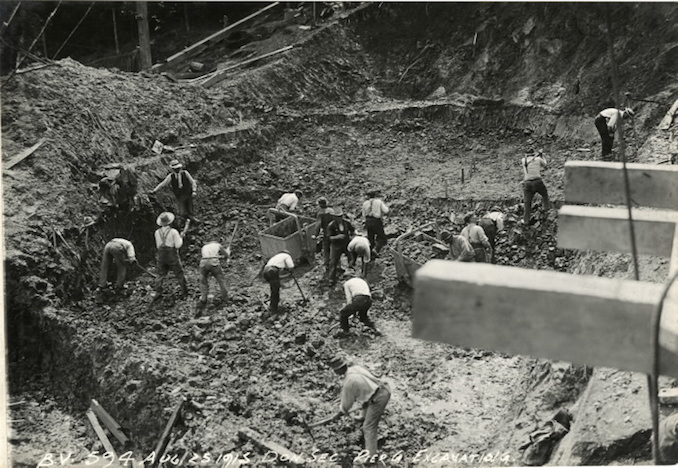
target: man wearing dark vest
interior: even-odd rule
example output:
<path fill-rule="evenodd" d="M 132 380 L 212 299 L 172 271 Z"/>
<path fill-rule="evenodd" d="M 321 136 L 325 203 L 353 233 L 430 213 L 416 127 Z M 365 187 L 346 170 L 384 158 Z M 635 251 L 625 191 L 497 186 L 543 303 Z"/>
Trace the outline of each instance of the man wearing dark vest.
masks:
<path fill-rule="evenodd" d="M 157 268 L 158 274 L 155 286 L 156 295 L 153 300 L 154 302 L 162 298 L 163 292 L 163 282 L 169 271 L 172 270 L 177 278 L 181 288 L 181 298 L 185 298 L 188 294 L 187 282 L 183 270 L 178 251 L 184 243 L 182 237 L 177 230 L 170 226 L 175 218 L 174 214 L 167 212 L 162 212 L 156 220 L 157 225 L 161 227 L 156 230 L 154 236 L 157 249 Z"/>
<path fill-rule="evenodd" d="M 318 224 L 315 235 L 317 237 L 321 230 L 323 234 L 322 243 L 322 247 L 325 270 L 324 277 L 329 278 L 330 250 L 330 241 L 328 231 L 328 226 L 334 219 L 334 213 L 333 209 L 327 206 L 328 202 L 325 197 L 320 197 L 317 201 L 318 208 L 317 217 Z"/>
<path fill-rule="evenodd" d="M 177 159 L 170 162 L 171 173 L 150 192 L 155 193 L 162 188 L 169 184 L 176 198 L 178 207 L 177 213 L 181 216 L 185 217 L 195 224 L 197 222 L 194 213 L 193 196 L 195 195 L 197 187 L 196 183 L 188 171 L 182 169 L 182 165 Z"/>
<path fill-rule="evenodd" d="M 335 218 L 328 226 L 328 234 L 330 241 L 330 253 L 329 276 L 330 286 L 335 286 L 337 279 L 337 270 L 340 265 L 342 253 L 346 255 L 350 263 L 351 257 L 348 251 L 348 245 L 355 231 L 353 225 L 347 220 L 343 218 L 343 211 L 341 207 L 334 207 Z"/>

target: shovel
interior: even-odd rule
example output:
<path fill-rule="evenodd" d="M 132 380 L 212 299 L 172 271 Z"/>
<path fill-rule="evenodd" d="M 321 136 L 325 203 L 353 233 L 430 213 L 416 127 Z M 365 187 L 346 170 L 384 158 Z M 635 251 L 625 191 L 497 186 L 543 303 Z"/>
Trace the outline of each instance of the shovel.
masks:
<path fill-rule="evenodd" d="M 310 436 L 312 440 L 314 445 L 316 444 L 316 441 L 313 434 L 311 429 L 305 417 L 306 416 L 301 415 L 300 417 L 300 421 L 301 421 L 303 426 L 306 431 Z"/>
<path fill-rule="evenodd" d="M 299 290 L 300 294 L 301 294 L 303 303 L 306 304 L 308 301 L 304 295 L 302 290 L 300 287 L 300 286 L 292 272 L 293 271 L 290 271 L 290 275 L 294 281 L 294 282 Z"/>
<path fill-rule="evenodd" d="M 136 266 L 140 268 L 142 270 L 150 275 L 151 277 L 156 278 L 157 278 L 157 275 L 153 273 L 141 266 L 138 262 L 134 262 Z"/>

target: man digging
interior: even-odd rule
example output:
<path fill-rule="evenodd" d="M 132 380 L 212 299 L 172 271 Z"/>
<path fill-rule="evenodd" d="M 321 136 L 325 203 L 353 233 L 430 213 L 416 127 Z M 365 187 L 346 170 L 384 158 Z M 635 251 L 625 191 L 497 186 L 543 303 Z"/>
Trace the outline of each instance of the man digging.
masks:
<path fill-rule="evenodd" d="M 187 283 L 179 255 L 179 250 L 183 244 L 183 239 L 176 229 L 172 228 L 171 225 L 175 218 L 174 214 L 169 212 L 163 212 L 157 217 L 156 224 L 161 227 L 156 230 L 154 234 L 157 250 L 157 266 L 158 274 L 155 286 L 156 295 L 153 299 L 153 303 L 159 301 L 163 295 L 163 285 L 165 278 L 171 269 L 177 278 L 181 287 L 181 298 L 188 297 L 188 290 Z"/>
<path fill-rule="evenodd" d="M 373 321 L 369 319 L 367 313 L 372 304 L 371 292 L 368 284 L 364 279 L 355 277 L 348 280 L 343 285 L 346 298 L 346 305 L 339 311 L 341 330 L 336 334 L 335 338 L 343 338 L 348 336 L 349 326 L 349 318 L 353 315 L 357 313 L 360 321 L 372 330 L 375 335 L 380 336 L 381 332 L 376 327 Z"/>
<path fill-rule="evenodd" d="M 355 459 L 369 463 L 376 463 L 378 446 L 377 427 L 391 396 L 390 388 L 387 384 L 379 380 L 366 369 L 345 360 L 339 356 L 334 356 L 329 363 L 330 367 L 339 375 L 345 375 L 341 393 L 340 409 L 337 413 L 325 419 L 309 424 L 309 427 L 317 427 L 336 420 L 349 413 L 356 402 L 362 406 L 362 416 L 352 416 L 355 421 L 363 421 L 362 427 L 366 453 L 362 453 Z"/>
<path fill-rule="evenodd" d="M 133 244 L 128 240 L 121 238 L 114 238 L 105 245 L 103 253 L 100 273 L 99 286 L 97 289 L 96 300 L 99 304 L 104 301 L 103 290 L 107 285 L 109 272 L 112 262 L 116 267 L 116 275 L 115 292 L 119 294 L 123 289 L 127 271 L 127 265 L 136 263 L 135 250 Z"/>
<path fill-rule="evenodd" d="M 228 296 L 224 273 L 219 259 L 225 258 L 227 262 L 230 258 L 230 247 L 224 248 L 218 241 L 213 240 L 203 246 L 201 250 L 201 259 L 199 267 L 200 271 L 200 287 L 201 295 L 197 307 L 199 315 L 206 305 L 209 288 L 209 276 L 213 276 L 216 280 L 220 289 L 221 302 L 227 302 Z"/>
<path fill-rule="evenodd" d="M 291 272 L 294 268 L 294 262 L 289 252 L 285 250 L 270 258 L 263 270 L 263 278 L 270 284 L 270 312 L 276 315 L 279 311 L 279 307 L 280 289 L 281 285 L 280 280 L 280 270 L 287 270 Z"/>

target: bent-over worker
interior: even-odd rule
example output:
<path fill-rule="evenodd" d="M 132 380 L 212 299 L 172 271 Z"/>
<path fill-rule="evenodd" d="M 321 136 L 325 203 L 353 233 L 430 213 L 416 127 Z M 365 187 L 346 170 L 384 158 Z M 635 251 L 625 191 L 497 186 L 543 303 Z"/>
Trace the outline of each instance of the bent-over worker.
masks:
<path fill-rule="evenodd" d="M 347 249 L 349 253 L 349 267 L 354 268 L 357 262 L 357 258 L 361 258 L 361 273 L 362 277 L 366 277 L 368 264 L 371 260 L 371 249 L 369 241 L 366 237 L 359 235 L 353 238 L 349 243 Z"/>
<path fill-rule="evenodd" d="M 280 270 L 287 270 L 291 272 L 294 268 L 294 262 L 289 252 L 284 250 L 270 258 L 263 270 L 263 278 L 270 284 L 270 311 L 273 313 L 278 313 L 280 286 Z"/>
<path fill-rule="evenodd" d="M 288 193 L 284 193 L 278 200 L 276 205 L 276 209 L 283 211 L 288 212 L 296 211 L 299 201 L 303 194 L 300 190 L 295 190 L 294 192 Z"/>
<path fill-rule="evenodd" d="M 357 313 L 360 321 L 373 330 L 376 335 L 381 335 L 381 333 L 376 327 L 373 321 L 369 319 L 367 314 L 372 304 L 371 292 L 369 286 L 365 280 L 361 278 L 356 277 L 348 280 L 343 284 L 346 300 L 346 304 L 340 311 L 339 316 L 341 330 L 338 337 L 343 337 L 348 333 L 349 327 L 349 318 L 353 315 Z"/>
<path fill-rule="evenodd" d="M 116 279 L 115 288 L 120 290 L 123 286 L 126 278 L 127 266 L 136 262 L 135 250 L 133 244 L 128 240 L 121 238 L 114 238 L 105 245 L 103 252 L 99 281 L 99 288 L 103 288 L 107 285 L 109 272 L 112 262 L 116 267 Z"/>
<path fill-rule="evenodd" d="M 504 230 L 504 223 L 503 218 L 504 216 L 500 207 L 495 205 L 479 220 L 478 225 L 483 228 L 484 231 L 487 236 L 492 249 L 492 253 L 490 261 L 492 264 L 496 263 L 495 257 L 496 245 L 496 235 L 500 232 Z"/>
<path fill-rule="evenodd" d="M 487 262 L 492 253 L 492 248 L 484 231 L 481 227 L 477 225 L 478 217 L 474 212 L 468 212 L 464 217 L 464 222 L 468 225 L 461 231 L 460 235 L 468 240 L 475 252 L 475 262 Z"/>
<path fill-rule="evenodd" d="M 188 293 L 187 283 L 179 255 L 179 250 L 183 244 L 183 239 L 177 230 L 171 227 L 171 225 L 175 218 L 174 214 L 169 212 L 163 212 L 157 217 L 156 224 L 161 227 L 155 231 L 154 236 L 157 249 L 157 265 L 158 275 L 155 286 L 156 295 L 153 300 L 157 301 L 163 296 L 163 285 L 165 278 L 171 269 L 179 282 L 181 289 L 181 298 L 187 297 Z"/>
<path fill-rule="evenodd" d="M 475 251 L 467 239 L 463 236 L 459 235 L 455 235 L 447 231 L 443 231 L 441 234 L 441 240 L 448 243 L 450 247 L 450 255 L 452 260 L 463 262 L 475 262 Z"/>
<path fill-rule="evenodd" d="M 221 298 L 222 301 L 227 301 L 228 297 L 224 273 L 219 259 L 225 258 L 227 262 L 230 257 L 230 247 L 224 248 L 218 241 L 212 240 L 203 246 L 201 250 L 201 259 L 199 267 L 201 279 L 200 280 L 200 288 L 201 294 L 198 306 L 199 310 L 206 305 L 209 288 L 209 276 L 213 276 L 219 285 Z"/>
<path fill-rule="evenodd" d="M 611 160 L 609 156 L 612 152 L 615 133 L 620 122 L 629 117 L 634 115 L 634 111 L 628 107 L 622 110 L 615 108 L 607 108 L 598 113 L 594 121 L 594 123 L 601 137 L 602 149 L 602 160 Z"/>
<path fill-rule="evenodd" d="M 376 377 L 366 369 L 345 360 L 339 356 L 331 358 L 329 364 L 336 374 L 345 376 L 341 392 L 340 408 L 337 413 L 325 419 L 309 424 L 309 428 L 326 424 L 350 413 L 352 407 L 357 403 L 362 407 L 362 416 L 352 416 L 355 421 L 361 421 L 365 444 L 365 448 L 368 453 L 369 461 L 376 461 L 377 449 L 377 427 L 391 396 L 389 385 Z"/>

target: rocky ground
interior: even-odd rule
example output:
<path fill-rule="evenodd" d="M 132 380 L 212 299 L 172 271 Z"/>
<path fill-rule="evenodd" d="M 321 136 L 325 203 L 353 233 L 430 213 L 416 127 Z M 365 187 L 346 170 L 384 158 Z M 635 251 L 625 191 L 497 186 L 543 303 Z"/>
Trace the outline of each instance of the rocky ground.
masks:
<path fill-rule="evenodd" d="M 380 428 L 382 449 L 391 465 L 427 463 L 418 450 L 492 457 L 483 464 L 523 465 L 521 446 L 531 432 L 560 408 L 571 408 L 588 381 L 589 369 L 419 341 L 409 338 L 411 291 L 397 280 L 391 251 L 377 259 L 367 275 L 376 299 L 370 313 L 385 335 L 375 338 L 355 320 L 351 337 L 338 340 L 331 333 L 345 297 L 339 286 L 331 289 L 321 284 L 322 265 L 303 265 L 295 272 L 308 303 L 288 278 L 282 289 L 283 315 L 271 317 L 266 310 L 268 287 L 256 276 L 262 264 L 258 235 L 267 225 L 266 212 L 283 192 L 297 187 L 304 191 L 300 213 L 313 216 L 316 197 L 323 195 L 355 217 L 367 187 L 381 187 L 392 212 L 386 223 L 391 245 L 397 236 L 432 220 L 449 229 L 450 215 L 500 204 L 508 214 L 507 232 L 499 236 L 497 263 L 532 268 L 582 272 L 587 260 L 556 248 L 556 211 L 545 213 L 537 200 L 534 224 L 524 229 L 515 222 L 521 217 L 518 158 L 528 151 L 541 148 L 550 162 L 544 179 L 557 207 L 562 201 L 562 166 L 567 159 L 594 159 L 600 148 L 590 132 L 565 140 L 588 121 L 586 116 L 545 115 L 544 108 L 523 102 L 499 107 L 472 105 L 483 92 L 444 96 L 421 103 L 400 98 L 408 88 L 436 88 L 431 77 L 419 69 L 399 88 L 393 84 L 404 69 L 384 71 L 395 57 L 375 55 L 379 48 L 364 36 L 363 23 L 391 13 L 368 9 L 354 27 L 349 17 L 321 30 L 291 56 L 242 73 L 211 92 L 153 77 L 91 69 L 70 61 L 18 78 L 3 98 L 3 148 L 10 156 L 45 136 L 51 143 L 11 171 L 4 171 L 8 278 L 11 294 L 10 390 L 12 401 L 28 401 L 12 408 L 14 464 L 33 466 L 42 454 L 72 451 L 77 461 L 101 448 L 83 413 L 94 397 L 125 427 L 140 454 L 150 453 L 174 407 L 183 397 L 189 399 L 168 451 L 173 454 L 236 454 L 262 463 L 263 453 L 236 435 L 244 425 L 299 454 L 337 453 L 339 465 L 348 465 L 361 446 L 359 427 L 344 420 L 308 433 L 302 423 L 334 412 L 341 382 L 325 363 L 339 351 L 383 376 L 392 385 L 393 397 Z M 152 234 L 156 214 L 174 204 L 167 192 L 150 199 L 146 194 L 164 175 L 168 160 L 181 157 L 200 184 L 196 204 L 201 224 L 189 231 L 182 253 L 191 292 L 189 299 L 151 306 L 152 277 L 141 271 L 133 273 L 125 296 L 100 306 L 92 298 L 101 246 L 114 235 L 133 239 L 143 265 L 154 272 Z M 233 258 L 226 270 L 231 298 L 225 305 L 211 302 L 202 317 L 197 315 L 199 249 L 213 237 L 227 242 L 237 221 L 238 233 L 232 244 Z M 130 213 L 101 208 L 89 186 L 100 165 L 121 160 L 140 173 L 140 197 Z M 155 157 L 148 149 L 155 138 L 178 149 Z M 94 215 L 99 222 L 90 232 L 79 229 L 84 215 Z M 620 264 L 619 258 L 597 263 L 597 275 Z M 483 78 L 494 84 L 496 77 L 484 69 Z M 176 294 L 176 284 L 170 277 L 168 287 Z M 453 464 L 479 464 L 468 459 Z M 654 145 L 670 144 L 666 137 Z"/>

